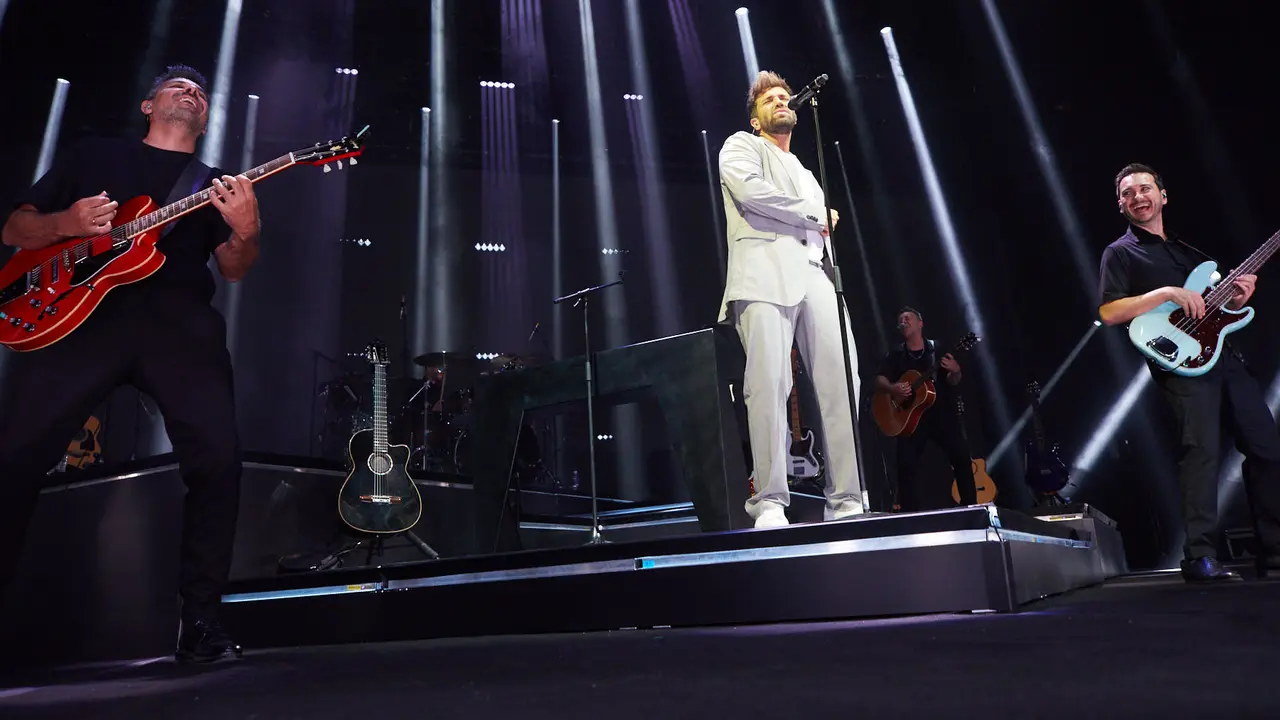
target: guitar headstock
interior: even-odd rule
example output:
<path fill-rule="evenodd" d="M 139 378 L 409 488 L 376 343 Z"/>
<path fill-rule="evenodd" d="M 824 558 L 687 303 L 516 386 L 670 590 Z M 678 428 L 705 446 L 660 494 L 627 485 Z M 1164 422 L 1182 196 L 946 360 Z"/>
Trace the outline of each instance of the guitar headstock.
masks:
<path fill-rule="evenodd" d="M 342 160 L 348 159 L 352 166 L 357 164 L 355 158 L 363 153 L 363 138 L 370 127 L 366 126 L 353 136 L 347 136 L 335 141 L 321 142 L 309 147 L 294 151 L 291 155 L 296 163 L 323 166 L 326 173 L 331 171 L 330 163 L 336 163 L 337 169 L 342 170 Z"/>
<path fill-rule="evenodd" d="M 384 366 L 389 365 L 388 351 L 385 343 L 379 340 L 375 340 L 368 345 L 365 350 L 365 357 L 367 361 L 374 365 Z"/>
<path fill-rule="evenodd" d="M 972 332 L 969 332 L 960 339 L 955 346 L 957 351 L 967 351 L 971 349 L 977 344 L 981 342 L 981 338 Z"/>

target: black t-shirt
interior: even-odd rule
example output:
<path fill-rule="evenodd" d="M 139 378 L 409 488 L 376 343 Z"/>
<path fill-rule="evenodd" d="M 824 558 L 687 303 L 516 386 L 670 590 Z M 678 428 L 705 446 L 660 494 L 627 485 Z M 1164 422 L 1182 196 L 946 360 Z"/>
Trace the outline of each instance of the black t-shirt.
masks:
<path fill-rule="evenodd" d="M 137 140 L 113 139 L 82 140 L 61 152 L 48 172 L 17 203 L 30 204 L 42 213 L 61 212 L 78 200 L 104 192 L 120 205 L 137 196 L 150 196 L 156 208 L 162 207 L 193 154 L 159 149 Z M 156 273 L 138 282 L 113 289 L 108 297 L 117 296 L 116 305 L 126 302 L 135 310 L 138 303 L 159 303 L 171 306 L 208 306 L 215 292 L 215 285 L 207 263 L 215 248 L 230 237 L 231 231 L 215 208 L 206 206 L 179 219 L 168 234 L 159 239 L 156 247 L 167 259 Z M 224 173 L 215 168 L 196 181 L 192 188 L 183 188 L 181 198 L 207 187 L 213 178 Z M 113 225 L 120 225 L 125 219 L 118 216 Z"/>
<path fill-rule="evenodd" d="M 940 358 L 935 343 L 931 340 L 926 340 L 925 347 L 920 351 L 910 351 L 902 343 L 887 353 L 880 364 L 877 374 L 886 377 L 891 383 L 897 383 L 902 374 L 911 369 L 923 374 L 928 372 Z M 935 377 L 935 387 L 940 395 L 949 397 L 953 396 L 957 388 L 946 381 L 946 371 L 939 368 Z"/>
<path fill-rule="evenodd" d="M 1171 234 L 1167 241 L 1139 227 L 1131 225 L 1127 233 L 1109 245 L 1103 252 L 1100 271 L 1099 306 L 1128 297 L 1138 296 L 1164 286 L 1182 287 L 1187 277 L 1196 266 L 1211 259 L 1200 251 L 1182 242 Z"/>

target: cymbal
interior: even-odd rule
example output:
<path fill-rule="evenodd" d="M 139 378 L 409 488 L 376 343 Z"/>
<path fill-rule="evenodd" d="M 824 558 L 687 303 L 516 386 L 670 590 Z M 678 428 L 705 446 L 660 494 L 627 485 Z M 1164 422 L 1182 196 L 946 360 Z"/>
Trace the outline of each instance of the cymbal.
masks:
<path fill-rule="evenodd" d="M 474 354 L 456 352 L 438 351 L 424 354 L 414 358 L 412 362 L 417 365 L 430 368 L 476 367 L 483 362 L 476 358 Z"/>

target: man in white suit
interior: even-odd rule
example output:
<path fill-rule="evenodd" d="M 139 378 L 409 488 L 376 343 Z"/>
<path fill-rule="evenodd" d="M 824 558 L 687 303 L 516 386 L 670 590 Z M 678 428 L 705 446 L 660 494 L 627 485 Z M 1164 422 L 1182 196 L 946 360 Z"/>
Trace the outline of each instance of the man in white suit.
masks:
<path fill-rule="evenodd" d="M 753 494 L 745 507 L 758 528 L 788 525 L 785 511 L 790 499 L 787 481 L 788 429 L 784 407 L 792 385 L 790 354 L 793 340 L 798 346 L 816 391 L 827 448 L 825 520 L 834 520 L 861 513 L 864 509 L 855 455 L 855 435 L 850 412 L 835 291 L 824 246 L 829 237 L 823 191 L 815 178 L 789 150 L 796 115 L 788 106 L 792 92 L 783 79 L 773 72 L 761 72 L 750 89 L 748 100 L 750 123 L 756 134 L 738 131 L 725 142 L 718 158 L 727 222 L 728 260 L 727 280 L 719 321 L 734 324 L 747 354 L 743 393 L 746 405 L 754 471 Z M 851 333 L 848 342 L 852 357 L 855 399 L 859 388 L 856 350 Z M 832 211 L 833 226 L 839 217 Z"/>

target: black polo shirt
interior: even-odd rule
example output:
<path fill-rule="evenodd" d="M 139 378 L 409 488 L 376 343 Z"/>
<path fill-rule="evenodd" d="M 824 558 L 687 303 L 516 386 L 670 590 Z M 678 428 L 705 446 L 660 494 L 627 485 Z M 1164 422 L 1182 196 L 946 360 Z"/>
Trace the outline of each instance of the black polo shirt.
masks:
<path fill-rule="evenodd" d="M 877 374 L 895 384 L 907 370 L 914 370 L 922 374 L 926 373 L 940 360 L 934 341 L 926 340 L 925 347 L 918 352 L 907 350 L 904 343 L 897 346 L 886 354 L 879 367 Z M 953 397 L 957 391 L 957 386 L 952 386 L 945 378 L 947 374 L 945 370 L 939 368 L 935 377 L 935 387 L 941 397 Z"/>
<path fill-rule="evenodd" d="M 1100 271 L 1099 306 L 1124 298 L 1142 295 L 1158 288 L 1167 286 L 1182 287 L 1195 266 L 1212 259 L 1197 249 L 1184 243 L 1171 233 L 1167 241 L 1139 227 L 1130 225 L 1128 232 L 1109 245 L 1103 252 Z"/>
<path fill-rule="evenodd" d="M 1188 275 L 1201 263 L 1212 260 L 1206 253 L 1185 243 L 1171 233 L 1167 241 L 1139 227 L 1130 225 L 1128 232 L 1107 247 L 1102 255 L 1099 290 L 1099 306 L 1121 299 L 1141 295 L 1161 287 L 1171 286 L 1182 287 Z M 1223 349 L 1243 363 L 1245 358 L 1232 340 L 1226 340 Z M 1153 375 L 1159 380 L 1174 376 L 1148 360 Z"/>

